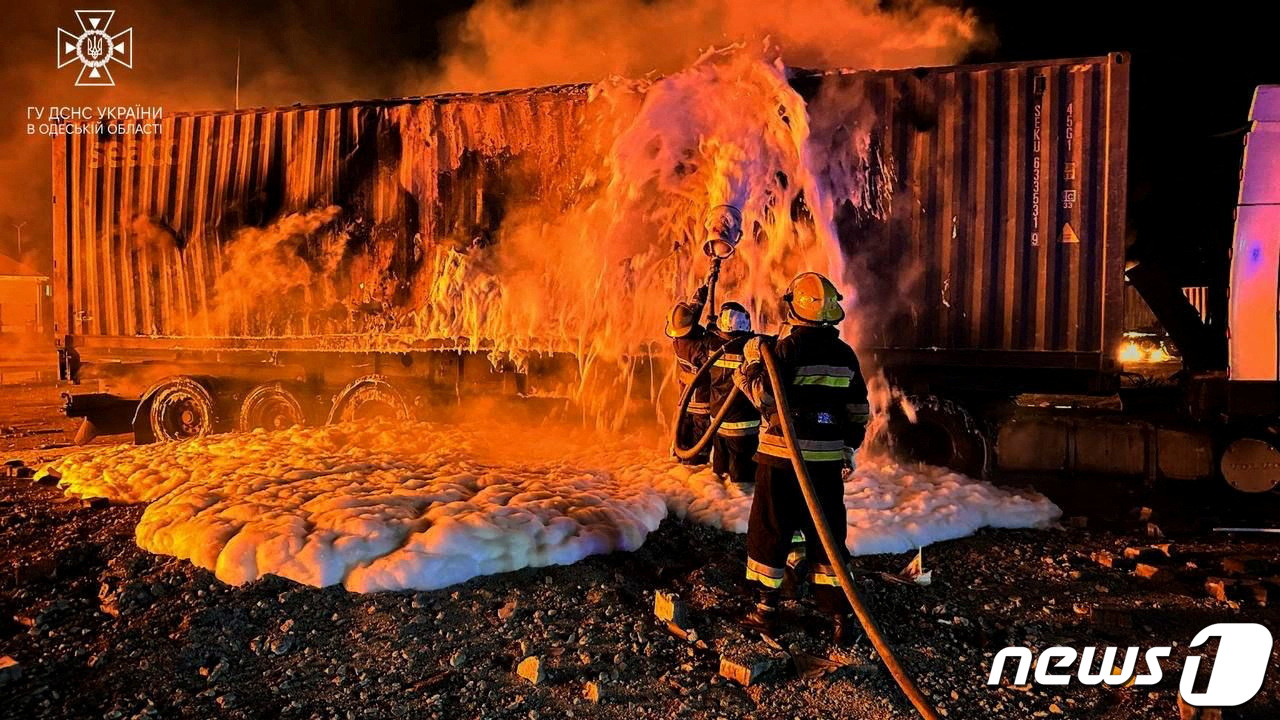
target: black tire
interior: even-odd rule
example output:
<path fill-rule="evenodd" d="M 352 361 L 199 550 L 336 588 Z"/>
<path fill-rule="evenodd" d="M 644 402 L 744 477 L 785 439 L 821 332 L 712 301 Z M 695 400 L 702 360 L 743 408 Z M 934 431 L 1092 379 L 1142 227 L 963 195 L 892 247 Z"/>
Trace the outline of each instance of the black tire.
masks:
<path fill-rule="evenodd" d="M 308 418 L 296 391 L 285 383 L 275 382 L 258 385 L 248 392 L 242 402 L 237 419 L 237 429 L 241 431 L 250 431 L 260 428 L 270 431 L 282 430 L 290 427 L 308 425 Z"/>
<path fill-rule="evenodd" d="M 413 415 L 410 405 L 403 393 L 384 376 L 370 375 L 358 379 L 347 385 L 335 398 L 327 420 L 329 424 L 348 422 L 355 422 L 383 418 L 402 420 L 412 419 Z"/>
<path fill-rule="evenodd" d="M 944 467 L 977 478 L 983 477 L 988 470 L 989 446 L 986 434 L 975 418 L 964 407 L 953 401 L 932 395 L 907 397 L 901 402 L 895 402 L 884 419 L 879 420 L 868 432 L 867 442 L 873 450 L 885 451 L 902 462 L 923 463 Z"/>
<path fill-rule="evenodd" d="M 162 381 L 148 395 L 147 408 L 148 426 L 155 441 L 179 441 L 208 435 L 214 432 L 219 418 L 212 392 L 203 382 L 188 376 L 176 376 Z"/>

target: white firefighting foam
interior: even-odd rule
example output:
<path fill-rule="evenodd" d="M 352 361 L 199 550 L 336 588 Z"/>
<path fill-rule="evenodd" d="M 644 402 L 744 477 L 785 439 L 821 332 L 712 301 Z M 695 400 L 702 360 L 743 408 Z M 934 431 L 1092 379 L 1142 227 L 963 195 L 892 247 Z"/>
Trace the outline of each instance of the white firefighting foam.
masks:
<path fill-rule="evenodd" d="M 668 514 L 739 533 L 745 532 L 752 497 L 703 468 L 684 467 L 637 440 L 556 443 L 557 449 L 517 429 L 475 424 L 446 425 L 374 423 L 207 437 L 173 444 L 123 445 L 69 455 L 51 466 L 69 495 L 148 503 L 136 531 L 138 545 L 149 551 L 187 559 L 235 585 L 272 573 L 314 586 L 339 584 L 356 591 L 441 588 L 476 577 L 531 567 L 572 563 L 591 555 L 637 549 Z M 1059 510 L 1043 496 L 1017 494 L 937 468 L 913 469 L 865 462 L 846 485 L 850 549 L 856 554 L 900 551 L 969 534 L 981 527 L 1044 527 L 1056 518 Z"/>

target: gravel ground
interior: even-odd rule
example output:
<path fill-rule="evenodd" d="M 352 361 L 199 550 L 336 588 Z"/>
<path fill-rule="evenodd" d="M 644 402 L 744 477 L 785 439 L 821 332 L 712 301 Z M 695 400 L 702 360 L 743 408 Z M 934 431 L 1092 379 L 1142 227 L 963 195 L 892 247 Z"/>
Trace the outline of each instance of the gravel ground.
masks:
<path fill-rule="evenodd" d="M 523 570 L 433 592 L 351 594 L 339 588 L 316 589 L 274 577 L 236 588 L 187 563 L 142 552 L 132 541 L 141 506 L 95 507 L 23 478 L 0 480 L 0 612 L 0 656 L 12 656 L 19 669 L 0 670 L 0 717 L 319 717 L 629 718 L 644 717 L 910 717 L 910 709 L 863 640 L 845 654 L 826 643 L 827 625 L 806 604 L 790 603 L 777 648 L 743 633 L 732 620 L 745 606 L 738 588 L 744 538 L 678 521 L 667 521 L 638 552 L 592 558 L 573 566 Z M 1147 520 L 1133 509 L 1145 501 L 1140 490 L 1071 492 L 1079 481 L 1055 490 L 1069 517 L 1063 530 L 989 532 L 925 549 L 934 582 L 928 587 L 891 583 L 877 573 L 901 569 L 906 556 L 859 558 L 860 587 L 905 665 L 948 718 L 1025 717 L 1177 718 L 1176 687 L 1187 641 L 1212 621 L 1255 621 L 1276 629 L 1280 610 L 1259 606 L 1258 593 L 1269 589 L 1280 603 L 1280 588 L 1237 582 L 1223 601 L 1208 597 L 1203 584 L 1209 576 L 1270 577 L 1280 566 L 1277 544 L 1260 535 L 1227 535 L 1206 531 L 1216 521 L 1257 522 L 1275 516 L 1272 497 L 1221 510 L 1165 492 Z M 1160 686 L 1135 688 L 984 685 L 993 653 L 1013 643 L 1039 649 L 1057 644 L 1136 646 L 1177 643 Z M 680 638 L 652 615 L 655 590 L 673 591 L 688 603 L 694 638 Z M 717 675 L 721 656 L 773 659 L 774 668 L 757 684 L 744 688 Z M 1274 668 L 1257 699 L 1222 716 L 1270 719 L 1280 711 Z M 1142 559 L 1161 569 L 1164 577 L 1138 578 L 1124 549 L 1147 549 Z M 517 674 L 516 665 L 529 656 L 539 658 L 546 677 L 536 686 Z M 596 683 L 604 696 L 598 704 L 583 696 L 587 683 Z M 1170 537 L 1151 539 L 1148 521 Z M 1169 542 L 1170 558 L 1148 546 Z M 1077 520 L 1078 504 L 1095 512 Z"/>

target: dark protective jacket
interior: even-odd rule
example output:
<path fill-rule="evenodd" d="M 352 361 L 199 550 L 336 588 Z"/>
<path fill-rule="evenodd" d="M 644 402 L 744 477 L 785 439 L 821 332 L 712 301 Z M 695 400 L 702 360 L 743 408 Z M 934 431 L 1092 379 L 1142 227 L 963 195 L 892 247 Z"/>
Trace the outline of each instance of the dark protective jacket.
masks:
<path fill-rule="evenodd" d="M 715 327 L 706 333 L 704 358 L 708 358 L 724 345 L 736 341 L 735 345 L 715 362 L 711 369 L 710 406 L 712 415 L 717 415 L 734 386 L 734 375 L 743 363 L 742 346 L 746 336 L 726 334 Z M 745 393 L 738 393 L 716 434 L 725 437 L 739 437 L 755 435 L 759 432 L 760 414 Z"/>
<path fill-rule="evenodd" d="M 856 354 L 839 336 L 838 329 L 828 326 L 790 325 L 772 347 L 792 413 L 792 420 L 805 462 L 843 462 L 843 447 L 855 447 L 861 443 L 869 413 L 867 391 Z M 743 368 L 743 379 L 764 415 L 756 461 L 776 465 L 790 464 L 790 456 L 777 419 L 777 407 L 762 363 Z"/>
<path fill-rule="evenodd" d="M 672 339 L 677 365 L 677 375 L 682 393 L 708 357 L 706 350 L 708 332 L 699 324 L 695 324 L 690 332 L 683 337 Z M 710 411 L 710 383 L 704 378 L 695 389 L 687 410 L 690 414 L 707 415 Z"/>

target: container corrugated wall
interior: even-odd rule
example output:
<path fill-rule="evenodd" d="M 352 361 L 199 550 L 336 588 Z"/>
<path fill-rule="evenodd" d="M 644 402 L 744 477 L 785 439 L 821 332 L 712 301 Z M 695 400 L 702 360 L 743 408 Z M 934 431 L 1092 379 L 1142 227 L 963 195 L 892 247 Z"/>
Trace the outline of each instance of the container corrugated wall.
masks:
<path fill-rule="evenodd" d="M 472 242 L 499 222 L 506 184 L 549 196 L 575 184 L 565 149 L 574 147 L 587 86 L 566 86 L 529 91 L 166 117 L 159 135 L 132 137 L 69 136 L 55 143 L 55 182 L 72 201 L 56 204 L 59 287 L 69 289 L 54 312 L 74 336 L 295 338 L 366 331 L 334 320 L 323 307 L 264 321 L 260 313 L 211 312 L 211 296 L 232 235 L 241 228 L 265 226 L 283 215 L 342 205 L 344 237 L 379 244 L 377 267 L 352 269 L 379 283 L 414 273 L 417 237 Z M 879 297 L 864 345 L 908 351 L 928 350 L 929 361 L 1037 363 L 1099 368 L 1119 338 L 1123 313 L 1122 268 L 1128 70 L 1122 55 L 1069 61 L 806 76 L 794 80 L 815 119 L 871 124 L 872 159 L 866 192 L 889 206 L 868 213 L 845 207 L 838 213 L 841 240 L 868 298 Z"/>
<path fill-rule="evenodd" d="M 801 89 L 810 97 L 810 114 L 854 112 L 873 125 L 871 145 L 886 166 L 877 177 L 892 186 L 893 206 L 884 219 L 842 218 L 841 241 L 875 296 L 870 346 L 899 349 L 996 350 L 1012 360 L 1021 350 L 1096 355 L 1108 352 L 1120 336 L 1123 313 L 1122 267 L 1127 117 L 1127 58 L 1121 55 L 1079 60 L 847 74 L 826 77 Z"/>
<path fill-rule="evenodd" d="M 337 205 L 344 211 L 341 229 L 346 242 L 377 242 L 386 273 L 404 279 L 419 236 L 439 239 L 487 224 L 485 183 L 497 182 L 531 162 L 554 166 L 540 178 L 548 184 L 564 177 L 563 148 L 570 144 L 587 87 L 566 86 L 526 91 L 224 113 L 180 114 L 163 118 L 159 135 L 69 135 L 54 142 L 55 187 L 63 188 L 55 202 L 55 250 L 61 294 L 57 315 L 68 324 L 57 333 L 83 338 L 304 336 L 363 330 L 323 318 L 327 309 L 266 324 L 233 308 L 213 308 L 212 296 L 233 235 L 244 228 L 261 228 L 289 215 Z"/>

